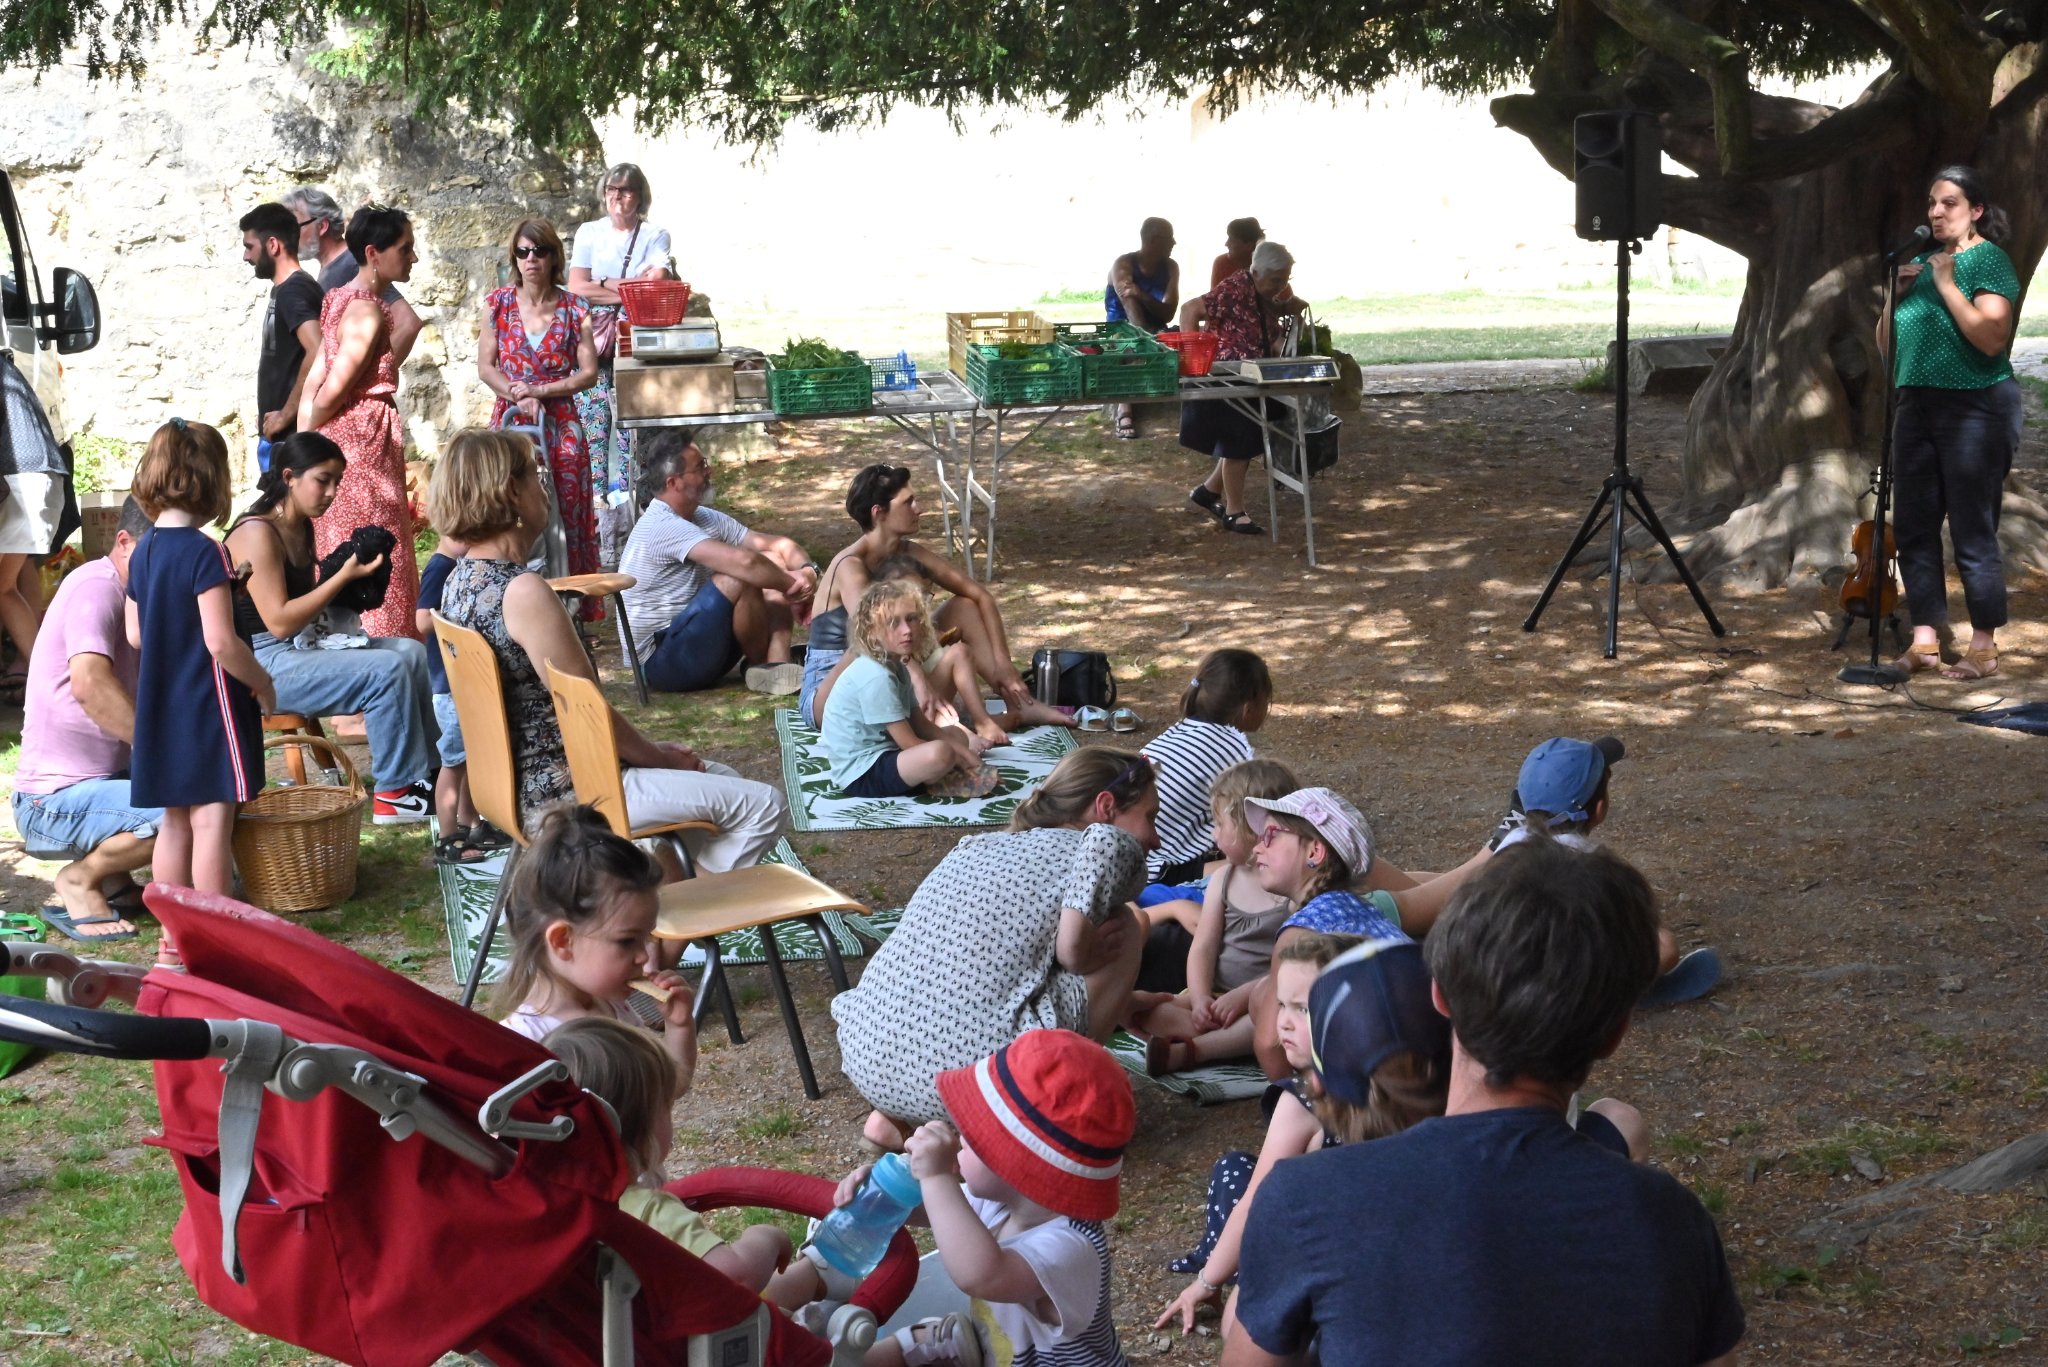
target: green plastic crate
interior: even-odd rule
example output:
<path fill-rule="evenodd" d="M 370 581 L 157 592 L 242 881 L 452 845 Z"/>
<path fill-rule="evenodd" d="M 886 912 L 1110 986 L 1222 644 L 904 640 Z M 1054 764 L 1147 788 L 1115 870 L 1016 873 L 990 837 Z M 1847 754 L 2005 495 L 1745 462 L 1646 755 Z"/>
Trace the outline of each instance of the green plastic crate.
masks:
<path fill-rule="evenodd" d="M 767 384 L 769 405 L 776 413 L 794 415 L 861 412 L 872 408 L 872 371 L 864 359 L 848 365 L 811 369 L 779 368 L 771 356 L 768 360 Z"/>
<path fill-rule="evenodd" d="M 1059 342 L 1033 345 L 1030 357 L 1003 358 L 998 346 L 970 345 L 967 349 L 967 383 L 970 390 L 985 403 L 1009 405 L 1065 402 L 1081 396 L 1081 374 L 1078 355 Z"/>
<path fill-rule="evenodd" d="M 45 937 L 45 928 L 40 919 L 24 913 L 0 912 L 0 940 L 29 941 L 41 942 Z M 39 1000 L 46 999 L 46 983 L 42 976 L 0 976 L 0 994 Z M 0 1042 L 0 1079 L 9 1076 L 37 1051 L 32 1046 L 11 1042 Z"/>
<path fill-rule="evenodd" d="M 1057 339 L 1077 352 L 1081 373 L 1081 397 L 1088 398 L 1170 396 L 1179 392 L 1179 356 L 1141 328 L 1126 322 L 1055 324 Z M 1081 347 L 1100 347 L 1099 355 L 1081 351 Z"/>

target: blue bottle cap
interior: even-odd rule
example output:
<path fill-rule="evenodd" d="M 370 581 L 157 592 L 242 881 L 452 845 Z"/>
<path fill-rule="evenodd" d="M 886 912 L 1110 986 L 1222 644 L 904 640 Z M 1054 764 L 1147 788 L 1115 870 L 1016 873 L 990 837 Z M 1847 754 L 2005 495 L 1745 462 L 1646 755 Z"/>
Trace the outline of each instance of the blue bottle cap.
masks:
<path fill-rule="evenodd" d="M 913 1173 L 907 1160 L 902 1154 L 888 1153 L 878 1159 L 872 1168 L 871 1179 L 876 1181 L 889 1196 L 906 1207 L 914 1207 L 922 1202 L 921 1185 Z"/>

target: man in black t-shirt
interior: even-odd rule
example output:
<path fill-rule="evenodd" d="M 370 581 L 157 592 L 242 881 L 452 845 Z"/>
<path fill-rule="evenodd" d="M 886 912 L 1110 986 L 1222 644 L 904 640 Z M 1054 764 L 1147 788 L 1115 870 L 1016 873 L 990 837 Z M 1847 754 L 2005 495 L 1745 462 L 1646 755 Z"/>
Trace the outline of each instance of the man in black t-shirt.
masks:
<path fill-rule="evenodd" d="M 296 250 L 299 233 L 296 217 L 280 203 L 263 203 L 240 219 L 244 259 L 258 278 L 272 283 L 263 326 L 257 376 L 259 434 L 274 443 L 294 433 L 304 384 L 320 348 L 320 316 L 323 291 L 318 281 L 300 266 Z"/>
<path fill-rule="evenodd" d="M 1633 1007 L 1656 976 L 1658 917 L 1643 875 L 1606 850 L 1578 851 L 1542 835 L 1502 851 L 1460 888 L 1424 943 L 1436 1007 L 1451 1021 L 1452 1057 L 1446 1112 L 1398 1134 L 1277 1162 L 1255 1195 L 1243 1236 L 1236 1322 L 1227 1335 L 1221 1367 L 1272 1367 L 1316 1344 L 1323 1367 L 1494 1367 L 1689 1367 L 1732 1363 L 1745 1323 L 1714 1222 L 1697 1198 L 1668 1174 L 1590 1141 L 1565 1123 L 1569 1100 L 1596 1062 L 1619 1047 Z"/>

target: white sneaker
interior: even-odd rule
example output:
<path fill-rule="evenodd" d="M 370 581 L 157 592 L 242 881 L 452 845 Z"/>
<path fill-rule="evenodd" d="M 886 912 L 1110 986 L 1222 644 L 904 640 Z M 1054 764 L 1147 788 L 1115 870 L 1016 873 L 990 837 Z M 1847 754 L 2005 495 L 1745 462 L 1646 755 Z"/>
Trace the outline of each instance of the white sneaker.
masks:
<path fill-rule="evenodd" d="M 753 692 L 776 696 L 794 695 L 800 691 L 803 674 L 802 666 L 789 662 L 751 665 L 745 671 L 745 686 Z"/>
<path fill-rule="evenodd" d="M 903 1348 L 905 1367 L 926 1367 L 930 1364 L 957 1364 L 961 1367 L 981 1367 L 983 1354 L 976 1329 L 969 1315 L 956 1312 L 940 1317 L 926 1318 L 899 1332 L 896 1337 Z"/>

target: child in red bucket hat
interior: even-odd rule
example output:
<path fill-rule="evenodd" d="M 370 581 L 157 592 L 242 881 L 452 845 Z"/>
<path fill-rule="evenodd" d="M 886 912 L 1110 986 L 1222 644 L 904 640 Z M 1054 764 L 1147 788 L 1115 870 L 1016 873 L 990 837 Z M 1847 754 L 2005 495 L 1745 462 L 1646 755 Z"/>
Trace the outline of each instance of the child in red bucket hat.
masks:
<path fill-rule="evenodd" d="M 922 1322 L 871 1348 L 864 1367 L 911 1367 L 950 1362 L 976 1367 L 985 1359 L 1005 1367 L 1128 1367 L 1111 1316 L 1110 1254 L 1101 1222 L 1117 1213 L 1124 1150 L 1135 1129 L 1135 1108 L 1127 1076 L 1105 1049 L 1073 1031 L 1033 1030 L 974 1066 L 941 1073 L 935 1083 L 953 1123 L 928 1122 L 911 1135 L 906 1147 L 924 1199 L 923 1209 L 947 1273 L 972 1300 L 971 1312 Z"/>

